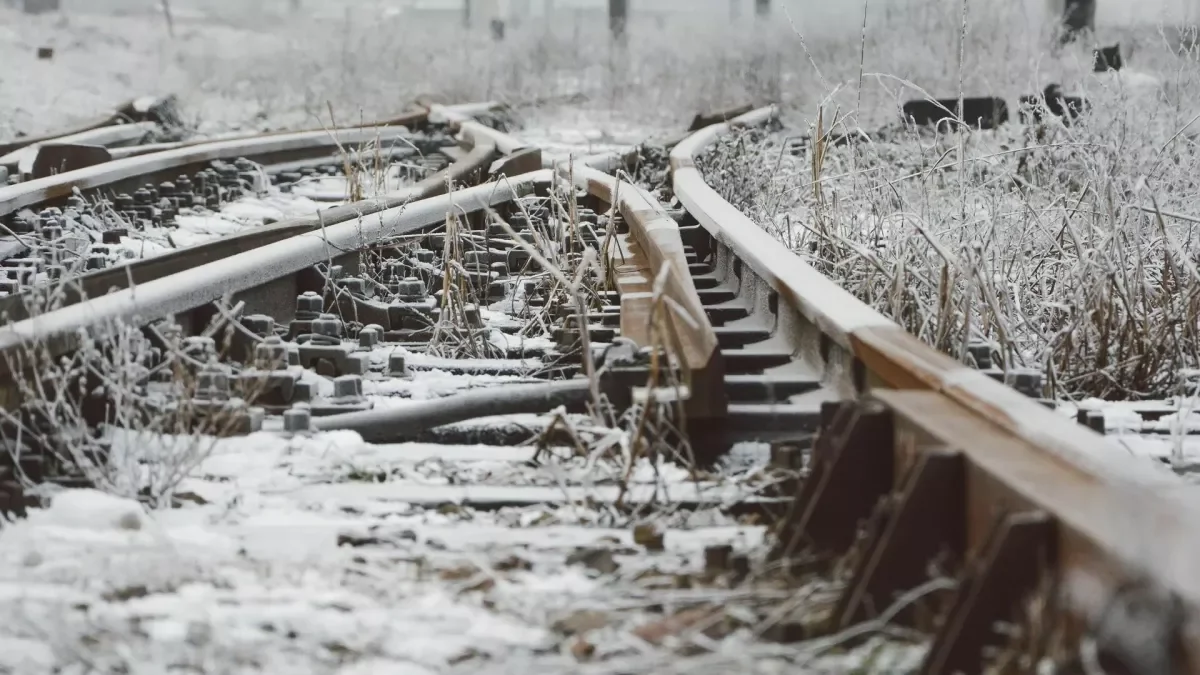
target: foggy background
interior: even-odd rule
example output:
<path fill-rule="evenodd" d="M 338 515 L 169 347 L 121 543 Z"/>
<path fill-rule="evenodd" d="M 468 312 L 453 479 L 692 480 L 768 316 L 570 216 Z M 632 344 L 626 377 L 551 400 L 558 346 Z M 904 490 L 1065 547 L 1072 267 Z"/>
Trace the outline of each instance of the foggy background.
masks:
<path fill-rule="evenodd" d="M 1104 25 L 1124 25 L 1140 23 L 1190 23 L 1200 16 L 1200 0 L 1097 0 L 1097 23 Z M 856 30 L 862 22 L 863 2 L 855 0 L 772 0 L 776 13 L 782 20 L 787 14 L 795 22 L 811 29 Z M 426 14 L 461 14 L 463 0 L 302 0 L 303 9 L 317 16 L 342 14 L 347 8 L 385 12 L 411 11 Z M 549 2 L 559 11 L 605 12 L 608 0 L 475 0 L 475 14 L 482 19 L 492 15 L 507 17 L 524 11 L 536 17 L 543 14 Z M 753 0 L 630 0 L 631 13 L 705 13 L 727 17 L 736 11 L 746 18 L 753 15 Z M 179 14 L 242 13 L 288 9 L 288 0 L 171 0 L 172 9 Z M 156 11 L 160 0 L 62 0 L 65 8 L 80 10 L 108 9 L 129 12 Z M 1032 19 L 1041 20 L 1047 16 L 1060 14 L 1063 0 L 985 0 L 989 2 L 1010 2 L 1022 4 Z M 919 4 L 927 4 L 929 0 L 870 0 L 870 14 L 882 16 Z M 944 0 L 946 4 L 958 5 L 957 0 Z M 981 7 L 979 0 L 973 0 L 970 6 Z"/>

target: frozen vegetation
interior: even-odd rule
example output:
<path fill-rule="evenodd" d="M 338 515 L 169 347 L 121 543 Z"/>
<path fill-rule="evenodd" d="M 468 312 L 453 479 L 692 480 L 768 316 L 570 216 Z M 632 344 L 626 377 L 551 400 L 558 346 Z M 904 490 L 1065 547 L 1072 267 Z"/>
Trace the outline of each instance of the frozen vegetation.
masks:
<path fill-rule="evenodd" d="M 495 99 L 516 105 L 527 123 L 522 137 L 562 153 L 589 154 L 681 128 L 696 112 L 748 102 L 782 104 L 785 131 L 734 136 L 704 161 L 709 180 L 801 256 L 930 343 L 959 356 L 967 340 L 988 340 L 1007 364 L 1046 369 L 1053 393 L 1081 398 L 1154 397 L 1177 393 L 1183 372 L 1200 366 L 1196 337 L 1200 294 L 1192 216 L 1200 217 L 1196 186 L 1200 67 L 1177 30 L 1103 28 L 1100 43 L 1120 40 L 1130 58 L 1124 75 L 1092 75 L 1089 47 L 1054 48 L 1039 3 L 882 2 L 865 15 L 791 11 L 766 26 L 732 24 L 717 10 L 634 20 L 627 51 L 612 50 L 600 14 L 574 13 L 512 25 L 503 44 L 467 38 L 454 14 L 396 12 L 383 3 L 323 4 L 319 16 L 290 14 L 285 3 L 175 2 L 173 35 L 151 3 L 98 1 L 34 19 L 0 8 L 0 138 L 52 131 L 145 93 L 178 93 L 192 129 L 200 134 L 316 126 L 388 117 L 425 94 L 449 102 Z M 908 672 L 924 655 L 920 637 L 880 623 L 853 634 L 784 646 L 762 639 L 791 614 L 827 610 L 835 589 L 816 581 L 798 592 L 776 585 L 763 561 L 773 524 L 720 511 L 722 501 L 769 486 L 763 446 L 739 446 L 726 464 L 703 473 L 636 455 L 629 431 L 564 415 L 580 444 L 547 455 L 533 445 L 370 445 L 348 432 L 289 437 L 271 429 L 236 441 L 111 429 L 117 472 L 97 490 L 60 490 L 26 520 L 0 525 L 0 673 L 336 673 L 342 675 L 509 672 Z M 1088 97 L 1094 109 L 1075 125 L 979 133 L 951 127 L 935 134 L 895 125 L 903 99 L 995 94 L 1012 101 L 1054 82 Z M 382 408 L 518 379 L 456 374 L 428 355 L 410 353 L 411 379 L 368 381 L 364 394 Z M 272 196 L 183 222 L 190 242 L 312 207 L 310 201 Z M 727 542 L 766 572 L 748 585 L 706 569 L 705 547 Z M 470 507 L 463 499 L 521 492 L 584 496 L 557 506 Z M 657 500 L 636 510 L 610 503 L 632 486 Z M 503 306 L 482 313 L 506 347 Z M 540 436 L 550 417 L 503 419 Z M 1179 449 L 1144 440 L 1140 452 L 1167 458 Z M 40 46 L 54 46 L 54 60 L 35 59 Z M 671 495 L 702 502 L 681 509 Z"/>
<path fill-rule="evenodd" d="M 945 3 L 921 25 L 928 44 L 957 41 L 961 20 L 969 21 L 963 66 L 953 57 L 941 60 L 942 71 L 915 68 L 901 44 L 916 39 L 907 24 L 867 35 L 866 45 L 843 44 L 840 57 L 823 55 L 828 95 L 787 110 L 788 126 L 781 132 L 730 137 L 705 163 L 710 181 L 811 264 L 930 344 L 961 358 L 968 342 L 987 341 L 1005 367 L 1043 370 L 1050 394 L 1117 399 L 1160 397 L 1180 393 L 1182 375 L 1200 365 L 1197 337 L 1200 284 L 1196 269 L 1198 134 L 1200 60 L 1184 35 L 1148 28 L 1105 31 L 1101 45 L 1119 41 L 1127 56 L 1124 71 L 1092 73 L 1090 42 L 1054 49 L 1047 34 L 1034 41 L 1020 30 L 1025 17 L 1002 7 L 972 7 L 967 17 Z M 1091 110 L 1070 125 L 1055 118 L 1041 125 L 1006 125 L 992 132 L 958 128 L 920 129 L 900 123 L 899 104 L 913 98 L 995 95 L 1007 98 L 1013 119 L 1018 96 L 1039 93 L 1053 83 L 1088 100 Z M 870 55 L 895 54 L 890 71 Z"/>

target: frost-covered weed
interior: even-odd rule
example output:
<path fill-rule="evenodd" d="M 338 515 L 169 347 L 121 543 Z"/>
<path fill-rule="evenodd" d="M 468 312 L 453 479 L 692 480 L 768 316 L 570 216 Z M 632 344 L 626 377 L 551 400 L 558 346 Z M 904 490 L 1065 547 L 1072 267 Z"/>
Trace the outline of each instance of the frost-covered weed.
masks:
<path fill-rule="evenodd" d="M 1090 50 L 1080 44 L 1053 51 L 1050 40 L 1032 41 L 1019 30 L 1026 17 L 1006 10 L 971 7 L 967 32 L 963 94 L 1004 96 L 1011 103 L 1054 82 L 1089 99 L 1091 111 L 1075 124 L 1017 125 L 1016 120 L 995 131 L 921 130 L 893 123 L 869 140 L 831 142 L 855 130 L 854 120 L 895 121 L 900 103 L 924 94 L 952 98 L 959 92 L 954 63 L 917 70 L 901 45 L 916 27 L 908 19 L 868 33 L 860 109 L 854 110 L 855 91 L 836 91 L 824 103 L 822 141 L 749 134 L 727 138 L 704 162 L 705 175 L 721 192 L 824 273 L 928 343 L 961 358 L 968 342 L 987 341 L 1003 366 L 1045 369 L 1049 389 L 1056 395 L 1132 398 L 1161 396 L 1174 390 L 1179 370 L 1197 367 L 1200 278 L 1196 265 L 1199 151 L 1195 143 L 1200 63 L 1169 31 L 1130 31 L 1100 37 L 1120 40 L 1130 58 L 1123 73 L 1091 74 Z M 927 45 L 959 32 L 954 18 L 929 8 Z M 869 74 L 880 65 L 870 59 L 873 53 L 896 53 L 891 72 L 911 82 Z M 859 45 L 844 45 L 841 54 L 855 64 L 829 59 L 845 76 L 854 76 Z M 814 121 L 820 100 L 803 108 Z"/>

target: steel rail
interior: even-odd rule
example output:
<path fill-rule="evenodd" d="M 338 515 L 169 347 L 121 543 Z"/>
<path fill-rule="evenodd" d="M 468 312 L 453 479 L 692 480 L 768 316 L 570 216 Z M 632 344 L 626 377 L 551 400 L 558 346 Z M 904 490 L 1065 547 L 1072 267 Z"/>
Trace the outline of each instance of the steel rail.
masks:
<path fill-rule="evenodd" d="M 680 365 L 686 372 L 689 388 L 684 394 L 689 424 L 698 429 L 722 422 L 728 409 L 723 387 L 724 371 L 717 337 L 707 317 L 690 274 L 678 225 L 655 199 L 636 185 L 620 180 L 604 171 L 626 166 L 635 153 L 599 153 L 576 160 L 543 157 L 540 150 L 515 138 L 481 124 L 464 114 L 431 104 L 430 119 L 448 122 L 473 139 L 488 138 L 511 158 L 506 166 L 493 166 L 493 173 L 530 170 L 540 165 L 571 178 L 588 193 L 620 213 L 631 237 L 619 236 L 620 261 L 609 256 L 621 300 L 620 323 L 622 336 L 643 347 L 655 344 L 651 323 L 659 320 L 670 334 L 661 337 L 672 353 L 678 348 Z M 656 277 L 665 272 L 662 287 L 655 291 Z M 661 292 L 672 302 L 662 303 L 657 293 Z"/>
<path fill-rule="evenodd" d="M 954 631 L 972 631 L 969 610 L 985 595 L 991 603 L 1015 602 L 1043 572 L 1031 571 L 1010 589 L 980 591 L 989 573 L 1004 574 L 1005 546 L 1015 546 L 1018 530 L 1050 548 L 1039 548 L 1063 593 L 1063 609 L 1081 621 L 1071 633 L 1101 620 L 1105 604 L 1121 595 L 1127 584 L 1144 584 L 1179 600 L 1187 612 L 1183 624 L 1165 630 L 1155 647 L 1170 651 L 1179 640 L 1188 672 L 1200 672 L 1200 645 L 1192 626 L 1200 616 L 1200 548 L 1193 528 L 1200 515 L 1193 498 L 1181 497 L 1183 482 L 997 381 L 932 349 L 816 271 L 719 196 L 696 168 L 696 157 L 735 129 L 765 123 L 776 111 L 766 108 L 700 130 L 671 151 L 672 185 L 677 198 L 711 238 L 716 274 L 755 302 L 757 317 L 817 374 L 836 399 L 864 397 L 866 407 L 823 409 L 824 433 L 818 438 L 813 473 L 796 499 L 795 515 L 788 526 L 793 536 L 819 540 L 822 509 L 835 502 L 845 511 L 869 517 L 878 502 L 890 504 L 866 541 L 868 548 L 842 603 L 842 627 L 858 616 L 871 589 L 888 588 L 888 574 L 915 566 L 920 576 L 933 552 L 930 540 L 958 543 L 959 553 L 971 560 L 951 608 L 964 613 L 947 615 L 923 672 L 943 672 L 963 656 Z M 940 503 L 946 519 L 916 510 L 923 504 Z M 900 541 L 899 537 L 917 537 L 915 528 L 925 528 L 924 540 Z M 762 300 L 773 295 L 779 299 L 774 311 Z"/>
<path fill-rule="evenodd" d="M 485 126 L 462 114 L 434 105 L 430 107 L 431 119 L 449 122 L 471 137 L 489 139 L 512 158 L 522 157 L 522 166 L 493 167 L 493 173 L 501 173 L 506 168 L 531 170 L 538 165 L 554 170 L 560 176 L 570 176 L 593 197 L 605 202 L 622 216 L 631 236 L 618 242 L 622 259 L 610 258 L 621 301 L 620 322 L 622 336 L 641 346 L 652 346 L 655 341 L 651 324 L 660 320 L 670 334 L 661 337 L 672 354 L 678 348 L 680 365 L 687 373 L 689 387 L 685 394 L 688 423 L 697 428 L 720 423 L 727 413 L 727 402 L 723 388 L 724 371 L 717 336 L 706 315 L 690 273 L 678 224 L 657 201 L 636 185 L 620 180 L 596 167 L 611 170 L 629 164 L 631 153 L 598 153 L 575 161 L 542 157 L 540 151 L 511 136 Z M 656 277 L 665 272 L 661 288 L 656 290 Z M 659 291 L 672 302 L 660 302 Z"/>
<path fill-rule="evenodd" d="M 61 132 L 25 137 L 10 141 L 0 142 L 0 157 L 28 146 L 55 141 L 61 138 L 75 135 L 94 130 L 134 122 L 153 120 L 160 105 L 169 102 L 171 98 L 142 97 L 127 102 L 109 113 L 74 126 Z"/>
<path fill-rule="evenodd" d="M 475 183 L 498 155 L 495 145 L 486 138 L 476 140 L 467 154 L 449 166 L 416 184 L 388 194 L 324 210 L 312 215 L 292 219 L 222 237 L 211 241 L 80 276 L 64 287 L 64 293 L 56 308 L 67 307 L 91 297 L 155 280 L 194 266 L 226 258 L 232 255 L 322 227 L 373 214 L 419 200 L 446 193 L 448 187 Z M 23 294 L 0 298 L 0 316 L 11 322 L 29 317 L 28 299 Z M 156 171 L 161 164 L 150 155 L 142 166 L 151 171 Z M 330 137 L 306 136 L 321 143 Z M 86 171 L 102 171 L 112 165 L 103 165 Z M 471 104 L 473 108 L 492 104 Z M 231 144 L 241 141 L 231 140 L 220 142 Z M 276 133 L 275 138 L 289 135 Z"/>
<path fill-rule="evenodd" d="M 0 217 L 12 214 L 22 209 L 70 196 L 76 190 L 88 190 L 107 187 L 129 179 L 145 180 L 147 176 L 168 172 L 171 176 L 201 168 L 216 160 L 230 160 L 240 157 L 254 159 L 260 163 L 269 163 L 335 150 L 340 147 L 377 142 L 393 142 L 405 138 L 410 132 L 407 127 L 387 127 L 376 129 L 350 129 L 282 134 L 248 139 L 220 141 L 189 146 L 152 154 L 131 157 L 0 188 Z"/>
<path fill-rule="evenodd" d="M 299 131 L 287 130 L 270 131 L 259 133 L 233 133 L 214 137 L 182 141 L 146 144 L 128 147 L 114 148 L 111 153 L 113 159 L 120 159 L 216 142 L 235 141 L 304 132 L 327 132 L 345 129 L 362 129 L 400 126 L 413 127 L 423 126 L 427 120 L 427 110 L 421 106 L 408 112 L 392 117 L 366 122 L 328 127 L 304 129 Z M 472 109 L 483 106 L 489 109 L 496 107 L 494 103 L 464 104 Z M 461 106 L 450 106 L 457 109 Z"/>
<path fill-rule="evenodd" d="M 98 146 L 106 148 L 116 148 L 137 144 L 152 136 L 160 129 L 155 122 L 137 122 L 133 123 L 102 127 L 63 136 L 29 145 L 0 157 L 0 166 L 19 176 L 24 180 L 33 173 L 35 162 L 42 147 L 49 145 L 61 145 L 65 144 Z"/>
<path fill-rule="evenodd" d="M 359 129 L 423 125 L 427 118 L 427 110 L 422 106 L 397 116 L 370 121 L 327 127 L 255 133 L 233 133 L 212 138 L 130 145 L 126 137 L 133 132 L 115 127 L 150 124 L 162 126 L 154 111 L 163 99 L 143 98 L 126 104 L 112 114 L 70 130 L 0 144 L 0 165 L 15 166 L 17 158 L 25 158 L 29 161 L 36 157 L 39 146 L 52 145 L 98 145 L 110 149 L 104 162 L 218 142 L 238 141 L 307 132 L 330 132 L 345 129 Z M 473 111 L 494 109 L 496 104 L 488 102 L 449 107 Z"/>
<path fill-rule="evenodd" d="M 537 182 L 551 179 L 549 172 L 538 172 L 500 183 L 489 183 L 398 206 L 298 234 L 144 283 L 0 327 L 0 353 L 6 356 L 0 367 L 7 370 L 7 363 L 30 344 L 48 345 L 56 352 L 68 351 L 80 335 L 89 334 L 119 322 L 141 324 L 167 316 L 188 312 L 222 298 L 255 289 L 305 269 L 363 249 L 392 238 L 443 222 L 449 212 L 472 213 L 529 193 Z"/>
<path fill-rule="evenodd" d="M 508 177 L 502 159 L 490 168 L 500 181 L 436 198 L 428 198 L 368 214 L 362 204 L 349 206 L 352 220 L 337 223 L 334 217 L 323 215 L 324 227 L 310 221 L 302 225 L 279 223 L 248 234 L 259 239 L 268 231 L 273 240 L 248 249 L 238 245 L 235 237 L 179 251 L 171 261 L 156 257 L 103 273 L 119 286 L 122 272 L 136 282 L 102 296 L 88 299 L 0 328 L 0 354 L 6 355 L 0 373 L 30 344 L 48 345 L 56 354 L 72 349 L 79 335 L 91 333 L 115 322 L 140 322 L 161 316 L 186 314 L 225 296 L 260 292 L 282 278 L 295 275 L 301 270 L 365 248 L 385 239 L 435 225 L 453 208 L 469 213 L 513 199 L 555 182 L 555 171 L 541 169 Z M 645 288 L 641 300 L 654 299 L 648 285 L 660 269 L 669 270 L 664 291 L 686 315 L 684 322 L 668 315 L 667 321 L 684 350 L 684 366 L 693 372 L 691 400 L 704 400 L 703 412 L 712 418 L 723 412 L 717 339 L 703 318 L 703 308 L 689 277 L 676 222 L 639 188 L 579 164 L 570 169 L 577 185 L 621 213 L 654 272 L 644 266 L 634 268 Z M 525 148 L 519 141 L 464 118 L 455 121 L 472 151 L 461 162 L 476 167 L 498 155 L 497 147 L 520 154 Z M 629 332 L 648 341 L 647 312 L 638 315 L 644 325 L 635 325 L 623 301 L 623 323 Z M 267 295 L 295 297 L 295 283 L 283 291 L 271 290 Z M 446 180 L 424 186 L 425 192 L 445 191 Z M 537 152 L 523 155 L 531 165 L 541 164 Z M 218 246 L 223 253 L 220 260 L 203 254 Z M 702 378 L 701 373 L 714 373 L 712 378 Z"/>
<path fill-rule="evenodd" d="M 935 390 L 1025 440 L 1053 451 L 1067 461 L 1087 464 L 1109 477 L 1161 483 L 1163 472 L 1147 469 L 1143 463 L 1129 461 L 1128 453 L 991 378 L 921 343 L 891 320 L 873 310 L 799 258 L 717 194 L 695 167 L 694 157 L 718 139 L 738 128 L 764 123 L 776 113 L 772 107 L 750 112 L 728 123 L 710 126 L 677 146 L 671 153 L 672 181 L 676 196 L 714 239 L 754 272 L 757 278 L 743 283 L 764 283 L 798 316 L 781 318 L 782 328 L 810 362 L 823 365 L 825 380 L 836 389 L 849 395 L 870 385 L 905 389 L 926 388 Z M 854 383 L 854 361 L 865 367 L 871 383 Z"/>
<path fill-rule="evenodd" d="M 619 253 L 607 252 L 617 284 L 621 303 L 621 335 L 644 347 L 655 343 L 652 326 L 657 320 L 671 333 L 661 338 L 671 354 L 678 348 L 677 357 L 689 376 L 687 407 L 689 423 L 716 423 L 726 415 L 727 403 L 723 389 L 724 372 L 717 335 L 707 317 L 691 275 L 678 224 L 656 200 L 639 187 L 579 162 L 574 164 L 560 164 L 556 169 L 560 175 L 567 172 L 592 195 L 607 203 L 621 215 L 630 233 L 618 241 Z M 597 155 L 587 159 L 607 165 L 611 155 Z M 672 302 L 661 302 L 660 293 Z"/>
<path fill-rule="evenodd" d="M 388 119 L 339 127 L 223 137 L 213 140 L 198 140 L 118 148 L 109 151 L 109 161 L 96 165 L 6 187 L 0 185 L 0 218 L 22 209 L 68 196 L 76 188 L 83 190 L 112 186 L 126 179 L 172 179 L 179 173 L 195 170 L 214 160 L 226 160 L 244 157 L 266 165 L 308 159 L 366 143 L 394 141 L 408 133 L 411 128 L 424 126 L 428 121 L 428 109 L 421 108 Z M 446 106 L 451 111 L 465 110 L 472 112 L 492 110 L 498 106 L 492 102 Z M 39 143 L 55 142 L 63 137 L 47 137 Z"/>

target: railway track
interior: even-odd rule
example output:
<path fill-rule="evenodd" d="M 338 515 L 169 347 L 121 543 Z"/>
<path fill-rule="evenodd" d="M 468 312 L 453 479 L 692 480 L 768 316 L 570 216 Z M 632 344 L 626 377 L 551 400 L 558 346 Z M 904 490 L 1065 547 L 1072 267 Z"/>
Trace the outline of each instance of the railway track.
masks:
<path fill-rule="evenodd" d="M 354 630 L 318 629 L 318 659 L 373 658 L 473 671 L 720 672 L 805 668 L 819 672 L 1074 672 L 1195 673 L 1196 551 L 1190 497 L 1175 477 L 1117 451 L 1091 432 L 983 374 L 930 349 L 808 267 L 709 188 L 694 161 L 723 134 L 772 119 L 772 108 L 701 121 L 669 152 L 670 189 L 659 195 L 616 177 L 637 155 L 555 159 L 473 119 L 488 106 L 427 106 L 404 123 L 457 134 L 461 148 L 444 153 L 453 163 L 397 193 L 70 278 L 53 304 L 30 310 L 29 295 L 11 295 L 0 337 L 9 448 L 7 508 L 18 512 L 38 502 L 32 482 L 122 489 L 120 468 L 149 461 L 136 448 L 181 438 L 204 447 L 182 483 L 153 482 L 142 499 L 208 514 L 213 530 L 244 550 L 220 561 L 246 573 L 266 560 L 293 570 L 307 563 L 326 573 L 313 592 L 350 595 L 372 637 L 408 631 L 402 648 L 364 647 Z M 0 189 L 0 214 L 47 207 L 77 190 L 114 192 L 243 156 L 280 178 L 301 163 L 329 165 L 329 150 L 312 135 L 283 135 L 159 149 Z M 231 623 L 211 626 L 209 642 L 229 650 L 233 624 L 262 614 L 270 602 L 235 584 L 204 596 L 214 606 L 233 606 Z M 266 653 L 305 622 L 341 611 L 304 599 L 254 634 Z M 67 493 L 30 517 L 30 529 L 78 508 L 84 493 Z M 0 577 L 8 585 L 46 582 L 39 565 L 14 566 Z M 186 604 L 166 585 L 140 589 L 176 617 Z M 449 646 L 413 657 L 419 642 L 441 640 Z M 144 638 L 127 638 L 134 657 L 151 649 Z M 118 372 L 137 396 L 117 396 Z M 195 644 L 172 652 L 194 658 Z"/>

